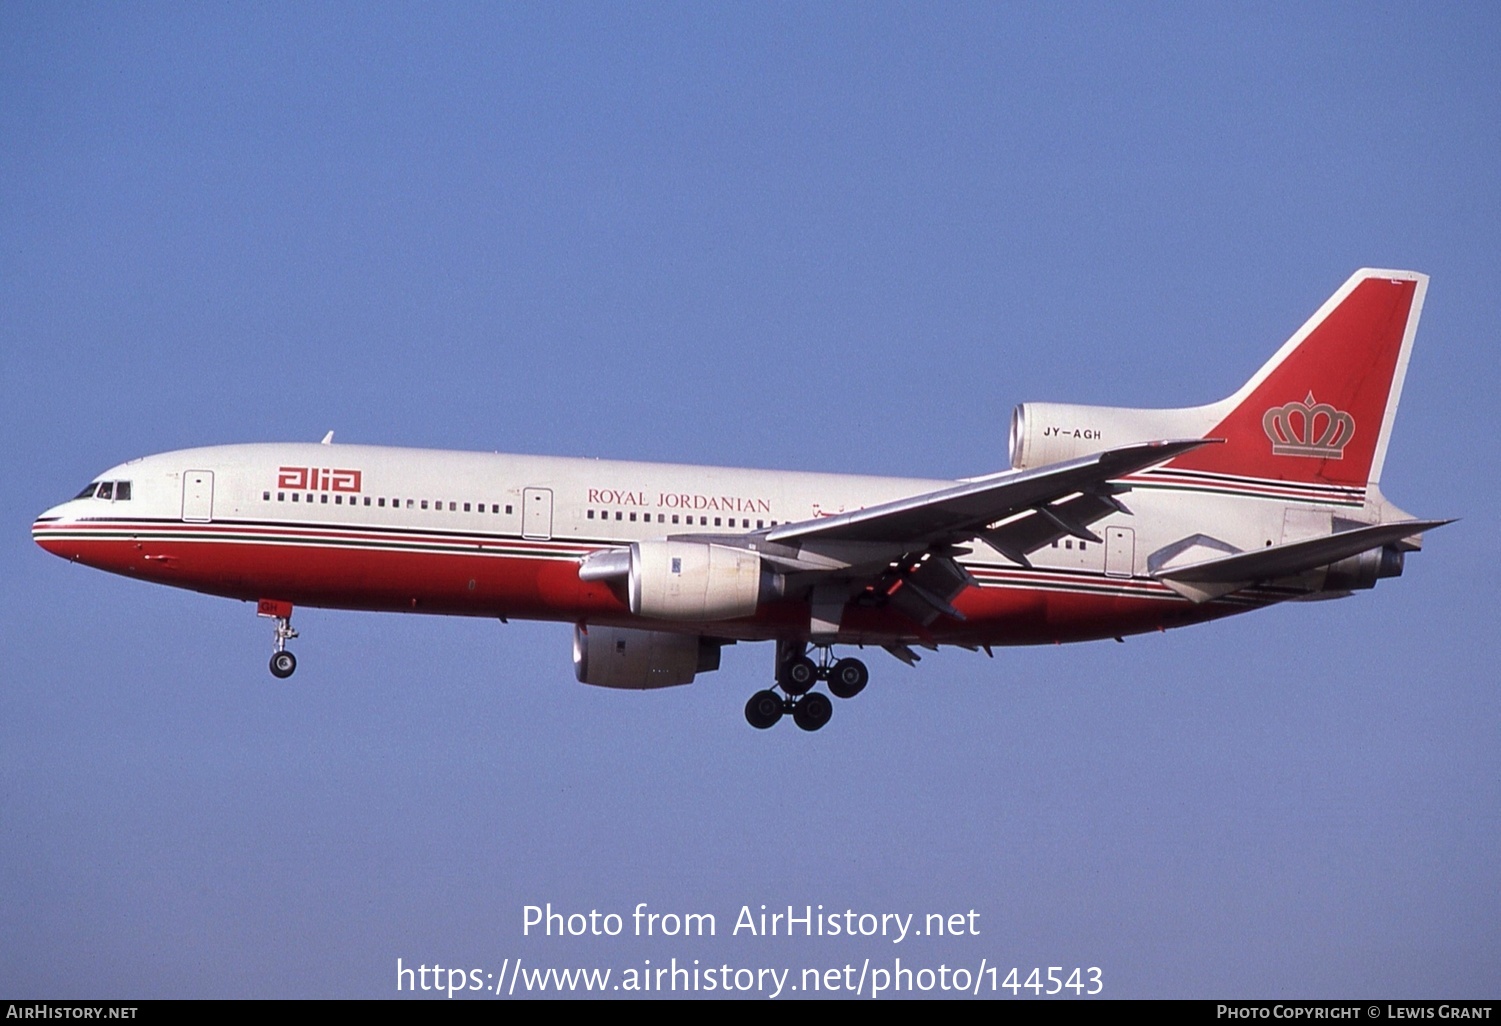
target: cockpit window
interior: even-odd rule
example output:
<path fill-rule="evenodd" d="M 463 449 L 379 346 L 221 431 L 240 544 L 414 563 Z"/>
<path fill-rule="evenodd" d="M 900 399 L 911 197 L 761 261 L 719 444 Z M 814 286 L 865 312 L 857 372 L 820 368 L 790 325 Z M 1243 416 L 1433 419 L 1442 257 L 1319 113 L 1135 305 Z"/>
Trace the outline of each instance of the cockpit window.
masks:
<path fill-rule="evenodd" d="M 77 500 L 95 498 L 118 501 L 125 501 L 131 499 L 132 490 L 130 481 L 116 481 L 112 482 L 92 482 L 73 498 Z"/>

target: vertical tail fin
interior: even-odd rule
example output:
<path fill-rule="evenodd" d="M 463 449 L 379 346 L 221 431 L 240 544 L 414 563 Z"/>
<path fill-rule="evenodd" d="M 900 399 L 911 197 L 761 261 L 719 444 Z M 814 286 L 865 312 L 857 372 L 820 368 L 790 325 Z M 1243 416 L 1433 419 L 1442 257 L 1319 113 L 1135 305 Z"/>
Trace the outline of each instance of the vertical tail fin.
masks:
<path fill-rule="evenodd" d="M 1426 290 L 1428 276 L 1408 271 L 1363 269 L 1355 273 L 1237 393 L 1211 408 L 1219 420 L 1203 437 L 1223 438 L 1226 444 L 1194 450 L 1168 464 L 1176 470 L 1236 475 L 1299 484 L 1361 490 L 1378 483 Z"/>

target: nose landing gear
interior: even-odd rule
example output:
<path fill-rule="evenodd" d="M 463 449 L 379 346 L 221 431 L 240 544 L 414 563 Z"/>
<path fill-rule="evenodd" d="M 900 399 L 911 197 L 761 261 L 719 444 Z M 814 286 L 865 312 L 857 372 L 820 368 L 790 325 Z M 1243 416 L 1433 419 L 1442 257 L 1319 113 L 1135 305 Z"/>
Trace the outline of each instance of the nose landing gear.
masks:
<path fill-rule="evenodd" d="M 269 663 L 270 673 L 279 679 L 290 678 L 295 671 L 297 663 L 295 655 L 286 649 L 286 642 L 299 636 L 298 631 L 291 626 L 292 604 L 288 602 L 264 599 L 259 601 L 257 611 L 259 616 L 275 619 L 275 647 Z"/>

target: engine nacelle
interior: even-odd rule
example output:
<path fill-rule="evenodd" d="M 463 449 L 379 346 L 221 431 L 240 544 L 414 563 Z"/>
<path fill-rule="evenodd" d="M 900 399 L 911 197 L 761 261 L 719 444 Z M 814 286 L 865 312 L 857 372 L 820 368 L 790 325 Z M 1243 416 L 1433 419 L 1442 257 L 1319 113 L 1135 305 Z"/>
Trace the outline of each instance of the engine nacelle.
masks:
<path fill-rule="evenodd" d="M 650 689 L 691 683 L 697 673 L 718 670 L 720 663 L 720 644 L 698 636 L 579 624 L 575 626 L 573 657 L 576 677 L 581 683 L 619 689 Z"/>
<path fill-rule="evenodd" d="M 760 558 L 756 553 L 721 545 L 689 541 L 645 541 L 632 543 L 629 573 L 629 607 L 633 614 L 650 618 L 697 621 L 730 619 L 753 614 L 762 595 L 763 577 Z"/>
<path fill-rule="evenodd" d="M 1402 576 L 1404 561 L 1404 552 L 1396 546 L 1388 545 L 1383 547 L 1370 549 L 1329 565 L 1323 584 L 1323 590 L 1335 591 L 1363 590 L 1373 588 L 1379 579 Z"/>
<path fill-rule="evenodd" d="M 1210 407 L 1156 410 L 1029 402 L 1015 406 L 1011 420 L 1009 446 L 1011 465 L 1014 469 L 1026 469 L 1048 465 L 1139 442 L 1201 437 L 1216 425 L 1215 415 Z"/>

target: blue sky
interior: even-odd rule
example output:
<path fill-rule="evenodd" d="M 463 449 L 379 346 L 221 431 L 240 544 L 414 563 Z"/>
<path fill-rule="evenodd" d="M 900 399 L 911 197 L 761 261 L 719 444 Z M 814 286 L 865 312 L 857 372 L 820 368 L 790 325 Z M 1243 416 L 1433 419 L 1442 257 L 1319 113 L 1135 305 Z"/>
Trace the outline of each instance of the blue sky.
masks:
<path fill-rule="evenodd" d="M 1108 996 L 1497 996 L 1501 983 L 1501 735 L 1495 578 L 1501 252 L 1501 16 L 1489 5 L 950 5 L 66 6 L 17 2 L 0 8 L 0 423 L 5 433 L 0 585 L 0 993 L 57 996 L 390 996 L 403 963 L 640 966 L 647 959 L 822 967 L 901 957 L 907 965 L 1101 966 Z M 614 694 L 573 681 L 566 626 L 302 611 L 294 681 L 265 673 L 271 633 L 248 606 L 118 579 L 54 560 L 30 543 L 29 520 L 116 461 L 192 445 L 337 436 L 340 441 L 941 477 L 1002 470 L 1010 407 L 1027 399 L 1177 407 L 1228 395 L 1358 266 L 1412 267 L 1433 277 L 1382 484 L 1415 515 L 1464 518 L 1431 536 L 1402 579 L 1342 602 L 1303 604 L 1126 643 L 929 656 L 915 671 L 878 656 L 873 685 L 818 735 L 747 729 L 740 708 L 770 677 L 768 646 L 728 649 L 723 671 L 661 694 Z M 759 904 L 880 912 L 979 911 L 980 936 L 916 942 L 726 937 L 736 912 Z M 522 937 L 522 907 L 549 902 L 564 910 L 714 912 L 714 940 Z"/>

